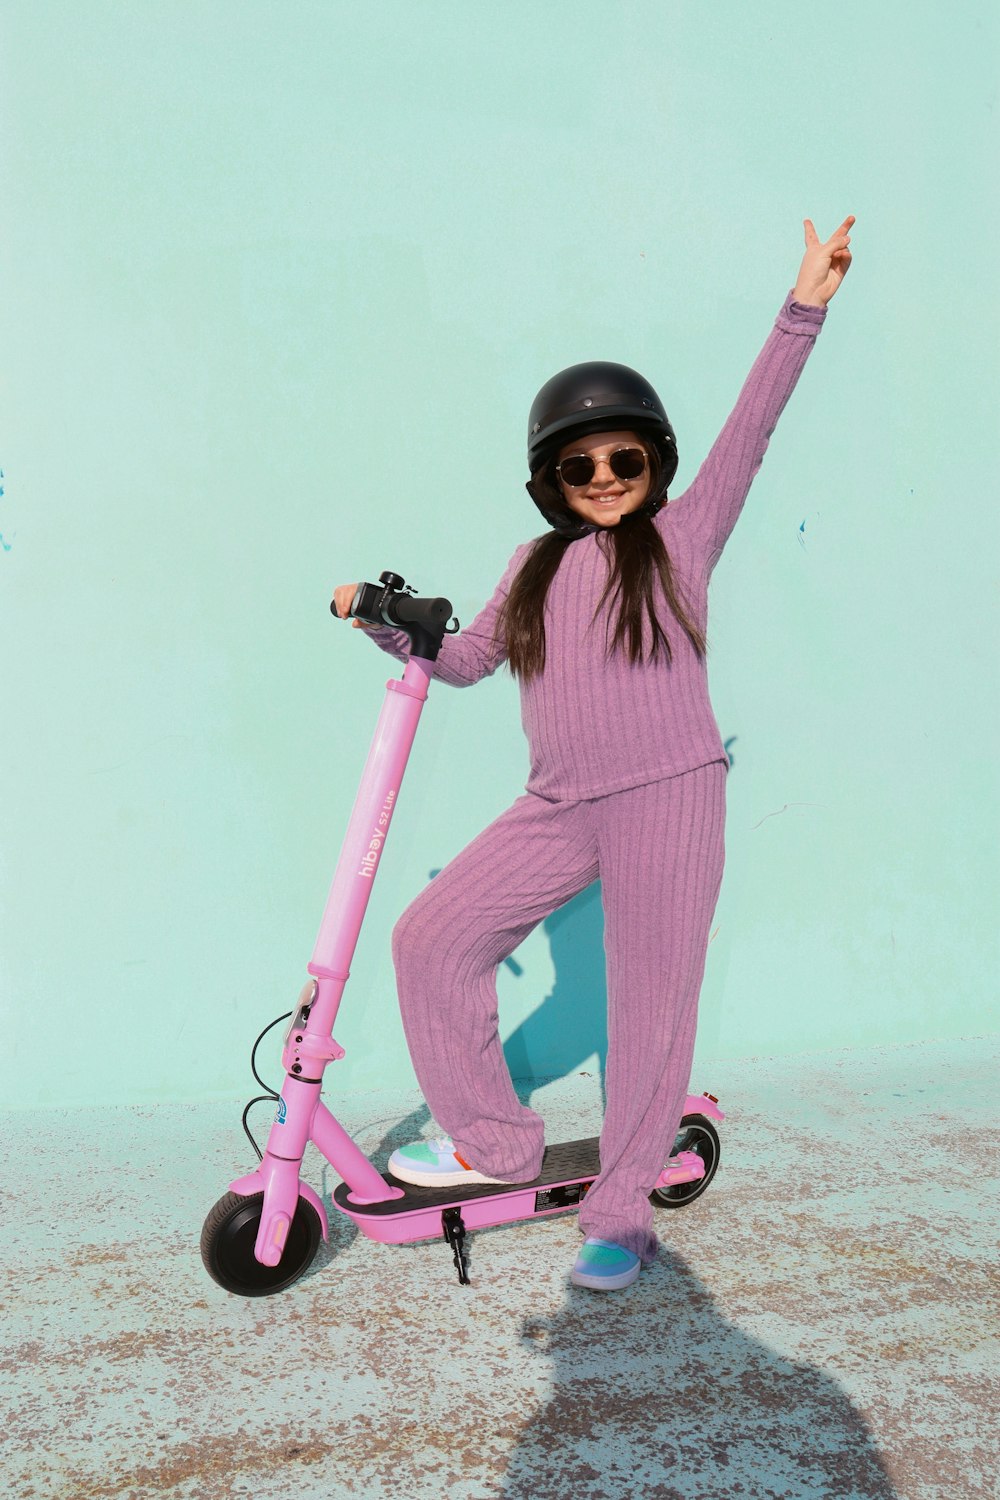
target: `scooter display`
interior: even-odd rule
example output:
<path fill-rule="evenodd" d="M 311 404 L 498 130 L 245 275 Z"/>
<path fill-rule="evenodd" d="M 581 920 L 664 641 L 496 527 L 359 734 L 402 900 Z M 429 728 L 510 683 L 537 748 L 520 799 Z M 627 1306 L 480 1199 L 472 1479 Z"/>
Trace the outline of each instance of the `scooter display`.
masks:
<path fill-rule="evenodd" d="M 366 1237 L 387 1243 L 440 1239 L 450 1248 L 460 1282 L 469 1284 L 464 1239 L 470 1230 L 576 1209 L 600 1170 L 597 1137 L 547 1146 L 538 1179 L 530 1183 L 477 1185 L 466 1188 L 423 1188 L 401 1183 L 377 1170 L 320 1099 L 326 1066 L 344 1056 L 333 1029 L 434 667 L 444 636 L 459 630 L 447 598 L 419 598 L 398 574 L 386 571 L 377 584 L 362 583 L 356 591 L 349 613 L 366 624 L 390 626 L 407 634 L 411 647 L 401 678 L 390 679 L 329 892 L 306 980 L 287 1028 L 281 1058 L 285 1076 L 278 1103 L 258 1169 L 234 1181 L 204 1219 L 200 1252 L 209 1275 L 224 1289 L 247 1298 L 268 1295 L 288 1289 L 307 1269 L 330 1230 L 326 1209 L 317 1191 L 300 1176 L 305 1147 L 311 1141 L 342 1180 L 332 1194 L 332 1207 L 349 1217 Z M 704 1193 L 718 1168 L 720 1144 L 716 1123 L 725 1118 L 715 1095 L 688 1096 L 672 1152 L 651 1192 L 652 1202 L 667 1209 L 685 1206 Z"/>

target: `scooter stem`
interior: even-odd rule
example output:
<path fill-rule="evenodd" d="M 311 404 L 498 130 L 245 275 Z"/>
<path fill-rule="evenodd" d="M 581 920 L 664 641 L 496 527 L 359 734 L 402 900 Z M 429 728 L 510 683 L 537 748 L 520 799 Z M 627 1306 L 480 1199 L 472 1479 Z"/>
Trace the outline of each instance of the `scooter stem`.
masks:
<path fill-rule="evenodd" d="M 311 1137 L 351 1188 L 359 1204 L 401 1195 L 401 1189 L 391 1189 L 319 1099 L 326 1064 L 344 1054 L 331 1035 L 406 765 L 433 670 L 433 661 L 410 655 L 401 679 L 390 679 L 338 861 L 308 971 L 318 980 L 304 1027 L 297 1033 L 293 1022 L 282 1058 L 288 1071 L 259 1170 L 230 1187 L 245 1194 L 263 1188 L 265 1197 L 254 1255 L 266 1266 L 279 1262 L 300 1191 L 299 1168 L 306 1143 Z"/>
<path fill-rule="evenodd" d="M 336 1017 L 387 834 L 433 670 L 433 662 L 419 657 L 409 656 L 401 679 L 390 679 L 331 886 L 308 972 L 320 980 L 317 997 L 308 1019 L 308 1031 L 315 1035 L 330 1034 Z"/>

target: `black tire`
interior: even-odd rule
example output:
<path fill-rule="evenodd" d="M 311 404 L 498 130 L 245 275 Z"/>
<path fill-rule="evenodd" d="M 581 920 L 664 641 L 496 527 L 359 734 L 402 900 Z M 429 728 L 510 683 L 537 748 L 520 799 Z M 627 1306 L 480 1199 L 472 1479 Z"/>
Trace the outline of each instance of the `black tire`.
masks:
<path fill-rule="evenodd" d="M 676 1155 L 681 1151 L 695 1151 L 705 1163 L 705 1175 L 698 1180 L 655 1189 L 650 1195 L 651 1202 L 658 1207 L 679 1208 L 691 1203 L 707 1189 L 717 1169 L 720 1155 L 720 1142 L 718 1133 L 713 1123 L 705 1115 L 693 1114 L 682 1118 L 679 1131 L 671 1155 Z"/>
<path fill-rule="evenodd" d="M 247 1196 L 229 1192 L 218 1201 L 206 1218 L 202 1231 L 200 1245 L 203 1262 L 210 1276 L 221 1286 L 234 1294 L 246 1297 L 267 1296 L 284 1290 L 303 1274 L 315 1256 L 322 1233 L 321 1221 L 314 1207 L 300 1196 L 279 1264 L 273 1268 L 256 1261 L 253 1250 L 259 1228 L 264 1196 L 262 1192 Z"/>

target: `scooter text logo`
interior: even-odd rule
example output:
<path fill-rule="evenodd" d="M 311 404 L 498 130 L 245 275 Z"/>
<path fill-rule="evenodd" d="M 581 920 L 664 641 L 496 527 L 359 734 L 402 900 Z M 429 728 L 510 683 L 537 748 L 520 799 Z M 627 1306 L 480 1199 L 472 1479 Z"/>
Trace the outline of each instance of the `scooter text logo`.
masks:
<path fill-rule="evenodd" d="M 359 875 L 369 880 L 373 878 L 380 856 L 392 814 L 396 792 L 391 788 L 387 794 L 378 818 L 378 825 L 370 840 L 367 851 L 362 858 Z"/>
<path fill-rule="evenodd" d="M 285 1100 L 279 1096 L 274 1123 L 282 1125 L 286 1123 L 287 1108 Z"/>

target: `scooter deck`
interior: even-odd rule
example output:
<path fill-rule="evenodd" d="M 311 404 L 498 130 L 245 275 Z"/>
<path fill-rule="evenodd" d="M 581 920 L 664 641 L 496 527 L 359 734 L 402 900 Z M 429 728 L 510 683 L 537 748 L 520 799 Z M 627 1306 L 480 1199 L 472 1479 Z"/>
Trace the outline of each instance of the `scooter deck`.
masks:
<path fill-rule="evenodd" d="M 600 1169 L 598 1137 L 546 1146 L 540 1174 L 528 1183 L 459 1185 L 445 1188 L 427 1188 L 399 1182 L 389 1174 L 383 1174 L 388 1187 L 405 1189 L 402 1197 L 364 1204 L 352 1201 L 347 1183 L 341 1183 L 332 1193 L 335 1206 L 353 1219 L 368 1237 L 394 1243 L 440 1235 L 443 1211 L 461 1207 L 467 1227 L 482 1227 L 577 1207 Z"/>

